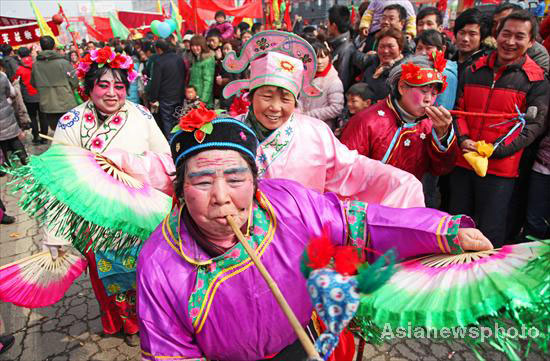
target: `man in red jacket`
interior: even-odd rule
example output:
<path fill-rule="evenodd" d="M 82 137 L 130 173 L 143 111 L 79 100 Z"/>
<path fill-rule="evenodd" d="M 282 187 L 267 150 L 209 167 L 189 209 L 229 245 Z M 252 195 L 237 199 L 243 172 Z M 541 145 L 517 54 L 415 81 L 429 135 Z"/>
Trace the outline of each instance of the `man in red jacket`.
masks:
<path fill-rule="evenodd" d="M 537 21 L 528 11 L 519 11 L 511 14 L 502 20 L 497 32 L 497 50 L 481 58 L 464 72 L 458 96 L 457 108 L 464 111 L 480 113 L 516 113 L 516 106 L 524 113 L 528 107 L 537 107 L 537 116 L 526 120 L 526 125 L 508 135 L 517 122 L 504 119 L 487 118 L 475 116 L 457 117 L 456 121 L 460 146 L 463 152 L 475 151 L 475 142 L 482 140 L 488 143 L 494 143 L 504 139 L 490 158 L 487 174 L 484 178 L 477 176 L 461 154 L 458 159 L 457 166 L 450 176 L 450 211 L 456 213 L 466 213 L 474 218 L 480 230 L 498 247 L 505 243 L 506 221 L 509 206 L 518 173 L 519 165 L 523 150 L 542 134 L 546 126 L 546 117 L 550 92 L 550 87 L 542 69 L 525 53 L 533 45 L 537 31 Z"/>
<path fill-rule="evenodd" d="M 30 50 L 26 47 L 22 47 L 18 49 L 18 54 L 21 59 L 21 65 L 16 69 L 15 78 L 20 77 L 20 84 L 23 100 L 30 118 L 33 138 L 32 143 L 35 144 L 45 144 L 47 139 L 40 139 L 39 134 L 48 135 L 48 122 L 44 114 L 40 114 L 39 107 L 39 102 L 40 100 L 38 90 L 31 85 L 31 75 L 33 63 L 33 59 L 30 55 Z"/>

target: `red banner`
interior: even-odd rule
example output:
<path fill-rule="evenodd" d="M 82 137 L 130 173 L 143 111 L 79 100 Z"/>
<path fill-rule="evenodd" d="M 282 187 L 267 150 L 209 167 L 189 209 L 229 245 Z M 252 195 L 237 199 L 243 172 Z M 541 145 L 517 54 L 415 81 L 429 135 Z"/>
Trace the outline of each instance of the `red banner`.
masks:
<path fill-rule="evenodd" d="M 0 44 L 6 43 L 12 46 L 12 47 L 17 46 L 34 43 L 39 41 L 41 35 L 39 27 L 35 21 L 30 23 L 26 23 L 19 25 L 0 27 Z M 55 36 L 59 36 L 59 30 L 57 26 L 53 21 L 46 22 L 50 27 Z"/>
<path fill-rule="evenodd" d="M 18 25 L 30 23 L 37 21 L 34 19 L 30 19 L 16 18 L 10 17 L 0 16 L 0 27 Z"/>
<path fill-rule="evenodd" d="M 200 0 L 197 4 L 198 13 L 201 18 L 209 20 L 214 18 L 215 12 L 219 10 L 223 10 L 227 16 L 231 16 L 253 18 L 263 18 L 262 1 L 260 0 L 250 0 L 240 7 L 232 7 L 221 1 L 215 0 Z"/>
<path fill-rule="evenodd" d="M 156 20 L 163 21 L 165 20 L 162 14 L 148 12 L 128 11 L 118 11 L 118 17 L 121 22 L 129 29 L 139 28 L 143 26 L 149 27 L 152 21 Z"/>

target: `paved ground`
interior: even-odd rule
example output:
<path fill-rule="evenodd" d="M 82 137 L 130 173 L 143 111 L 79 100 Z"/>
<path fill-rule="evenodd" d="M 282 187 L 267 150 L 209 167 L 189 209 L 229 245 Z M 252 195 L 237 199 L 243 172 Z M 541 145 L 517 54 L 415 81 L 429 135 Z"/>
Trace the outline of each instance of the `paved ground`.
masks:
<path fill-rule="evenodd" d="M 0 314 L 4 321 L 6 332 L 14 334 L 17 342 L 10 351 L 0 357 L 0 361 L 89 361 L 139 360 L 139 347 L 129 348 L 120 337 L 102 337 L 98 303 L 94 297 L 88 277 L 85 273 L 76 281 L 62 300 L 51 307 L 30 310 L 3 303 L 0 304 Z M 445 344 L 435 343 L 430 340 L 400 340 L 380 346 L 366 345 L 363 360 L 382 361 L 398 361 L 413 360 L 436 361 L 444 360 L 461 361 L 473 361 L 477 359 L 462 343 Z M 17 216 L 17 222 L 12 225 L 0 225 L 0 266 L 39 251 L 40 238 L 36 222 L 24 214 L 16 204 L 17 199 L 10 194 L 6 188 L 7 176 L 0 179 L 0 196 L 7 208 L 9 214 Z M 489 361 L 505 360 L 502 356 L 494 352 L 488 352 L 483 355 Z M 45 150 L 46 146 L 35 147 L 27 143 L 27 150 L 31 153 L 39 153 Z M 537 361 L 545 359 L 538 354 L 532 353 L 524 360 Z"/>

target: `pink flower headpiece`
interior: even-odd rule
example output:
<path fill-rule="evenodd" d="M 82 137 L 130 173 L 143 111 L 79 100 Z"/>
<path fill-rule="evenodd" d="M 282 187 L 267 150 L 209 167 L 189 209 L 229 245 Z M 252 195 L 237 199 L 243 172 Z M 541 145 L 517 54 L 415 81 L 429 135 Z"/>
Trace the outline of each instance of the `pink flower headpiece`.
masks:
<path fill-rule="evenodd" d="M 90 69 L 93 63 L 97 63 L 99 68 L 101 68 L 106 65 L 115 70 L 115 68 L 128 70 L 128 81 L 133 82 L 137 77 L 138 73 L 134 69 L 134 65 L 131 57 L 123 54 L 116 54 L 107 46 L 98 50 L 91 50 L 90 52 L 80 59 L 79 63 L 76 69 L 78 78 L 82 80 L 84 79 L 86 74 Z"/>

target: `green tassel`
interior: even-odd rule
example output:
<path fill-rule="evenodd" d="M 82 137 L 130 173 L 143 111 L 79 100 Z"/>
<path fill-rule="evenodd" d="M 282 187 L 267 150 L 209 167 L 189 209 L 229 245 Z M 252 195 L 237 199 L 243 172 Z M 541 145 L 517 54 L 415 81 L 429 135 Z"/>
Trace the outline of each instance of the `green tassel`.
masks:
<path fill-rule="evenodd" d="M 353 318 L 353 324 L 349 328 L 351 331 L 363 339 L 368 343 L 380 345 L 385 341 L 382 337 L 382 330 L 370 320 L 362 318 Z"/>
<path fill-rule="evenodd" d="M 301 256 L 300 268 L 301 272 L 304 276 L 307 280 L 308 279 L 310 274 L 313 270 L 312 268 L 307 265 L 310 263 L 309 257 L 307 253 L 307 248 L 306 248 L 303 253 L 302 258 Z"/>
<path fill-rule="evenodd" d="M 64 204 L 60 202 L 44 187 L 34 181 L 31 165 L 12 167 L 1 166 L 0 169 L 13 177 L 7 184 L 13 194 L 21 192 L 18 204 L 24 212 L 38 221 L 40 226 L 44 226 L 50 229 L 55 229 L 55 235 L 70 240 L 75 248 L 84 254 L 90 249 L 97 251 L 114 251 L 118 255 L 124 255 L 131 251 L 132 247 L 138 246 L 142 241 L 147 239 L 149 235 L 140 230 L 136 229 L 132 232 L 124 233 L 119 230 L 115 230 L 97 225 L 87 220 L 75 213 Z"/>
<path fill-rule="evenodd" d="M 361 294 L 369 294 L 375 291 L 385 284 L 397 270 L 397 268 L 395 264 L 396 260 L 395 250 L 391 249 L 382 256 L 377 259 L 374 263 L 370 265 L 366 263 L 360 266 L 358 270 L 358 274 L 356 277 L 358 284 L 358 289 Z"/>

